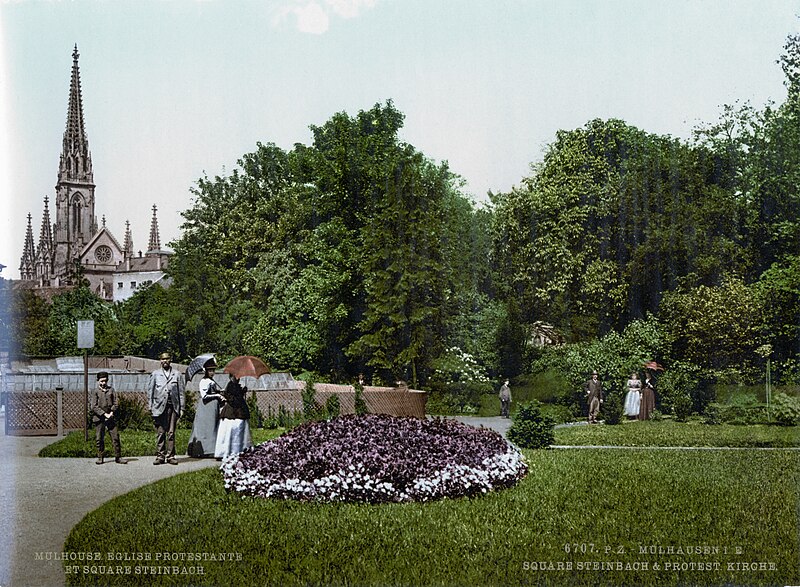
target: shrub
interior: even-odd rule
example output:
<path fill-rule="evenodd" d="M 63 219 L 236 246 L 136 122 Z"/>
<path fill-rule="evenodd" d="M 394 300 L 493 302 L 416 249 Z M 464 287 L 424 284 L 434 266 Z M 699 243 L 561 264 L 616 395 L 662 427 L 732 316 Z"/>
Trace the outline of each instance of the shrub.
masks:
<path fill-rule="evenodd" d="M 710 399 L 702 391 L 699 378 L 699 370 L 694 364 L 676 362 L 666 371 L 658 377 L 656 387 L 657 398 L 662 412 L 674 414 L 680 421 L 685 421 L 693 411 L 703 412 Z M 675 410 L 681 410 L 680 416 Z M 685 404 L 688 398 L 688 406 Z M 679 408 L 676 404 L 680 404 Z"/>
<path fill-rule="evenodd" d="M 704 423 L 710 425 L 717 425 L 721 424 L 720 410 L 718 404 L 714 404 L 712 403 L 707 406 L 703 414 L 704 419 L 703 420 Z"/>
<path fill-rule="evenodd" d="M 682 393 L 678 393 L 672 398 L 673 411 L 676 421 L 681 422 L 686 422 L 692 413 L 692 399 L 688 394 Z"/>
<path fill-rule="evenodd" d="M 328 397 L 325 405 L 325 409 L 327 413 L 327 418 L 331 419 L 335 418 L 339 416 L 341 412 L 340 397 L 334 393 Z"/>
<path fill-rule="evenodd" d="M 302 392 L 302 396 L 303 416 L 306 421 L 324 419 L 323 410 L 322 406 L 316 401 L 316 392 L 313 380 L 310 377 L 306 382 L 305 386 Z"/>
<path fill-rule="evenodd" d="M 548 415 L 542 413 L 539 402 L 533 401 L 521 405 L 513 417 L 512 424 L 507 434 L 508 439 L 523 448 L 535 449 L 542 448 L 548 448 L 554 441 L 554 420 Z"/>
<path fill-rule="evenodd" d="M 153 429 L 153 421 L 149 410 L 140 402 L 135 399 L 127 397 L 119 394 L 118 407 L 116 418 L 120 431 L 128 429 L 135 430 L 149 431 Z"/>
<path fill-rule="evenodd" d="M 800 398 L 789 396 L 783 393 L 777 393 L 773 400 L 771 412 L 774 418 L 776 423 L 789 426 L 800 424 Z"/>
<path fill-rule="evenodd" d="M 354 386 L 355 391 L 354 406 L 355 414 L 360 416 L 368 413 L 368 409 L 363 393 L 363 385 L 358 381 Z"/>
<path fill-rule="evenodd" d="M 605 424 L 614 425 L 618 424 L 622 421 L 623 405 L 622 399 L 620 393 L 608 393 L 601 407 L 601 415 Z"/>
<path fill-rule="evenodd" d="M 656 409 L 652 412 L 650 420 L 655 421 L 662 421 L 663 419 L 663 414 L 660 410 Z"/>
<path fill-rule="evenodd" d="M 249 424 L 251 428 L 261 428 L 270 427 L 259 406 L 258 405 L 255 390 L 246 400 L 250 414 Z"/>

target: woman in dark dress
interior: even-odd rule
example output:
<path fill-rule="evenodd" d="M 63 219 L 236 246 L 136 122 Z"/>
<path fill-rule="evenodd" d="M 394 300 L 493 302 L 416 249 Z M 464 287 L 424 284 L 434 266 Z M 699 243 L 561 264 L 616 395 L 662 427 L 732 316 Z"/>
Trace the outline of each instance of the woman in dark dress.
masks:
<path fill-rule="evenodd" d="M 655 408 L 654 380 L 649 370 L 646 375 L 646 379 L 642 387 L 641 394 L 640 409 L 638 419 L 641 420 L 649 420 Z"/>
<path fill-rule="evenodd" d="M 249 409 L 247 405 L 245 396 L 247 388 L 240 385 L 238 379 L 230 374 L 230 380 L 223 393 L 225 403 L 220 414 L 220 423 L 217 435 L 214 456 L 219 459 L 226 457 L 232 454 L 237 454 L 253 446 L 249 424 Z"/>

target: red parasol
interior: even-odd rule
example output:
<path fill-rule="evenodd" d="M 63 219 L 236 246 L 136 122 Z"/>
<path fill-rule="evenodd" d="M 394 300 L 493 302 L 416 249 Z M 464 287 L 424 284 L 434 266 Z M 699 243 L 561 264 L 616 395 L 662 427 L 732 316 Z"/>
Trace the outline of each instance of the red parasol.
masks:
<path fill-rule="evenodd" d="M 269 367 L 262 360 L 254 356 L 238 356 L 230 361 L 225 367 L 223 372 L 234 375 L 238 379 L 244 377 L 252 377 L 257 378 L 264 374 L 272 373 Z"/>
<path fill-rule="evenodd" d="M 663 371 L 664 369 L 662 366 L 655 361 L 648 361 L 650 362 L 646 362 L 643 366 L 647 369 L 653 370 L 656 371 Z"/>

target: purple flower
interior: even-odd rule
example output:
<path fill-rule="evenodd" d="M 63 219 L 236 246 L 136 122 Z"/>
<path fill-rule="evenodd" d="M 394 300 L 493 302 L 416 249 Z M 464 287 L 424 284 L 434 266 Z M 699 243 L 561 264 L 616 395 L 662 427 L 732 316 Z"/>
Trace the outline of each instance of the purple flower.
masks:
<path fill-rule="evenodd" d="M 420 501 L 478 495 L 496 489 L 512 486 L 527 473 L 527 467 L 520 452 L 499 434 L 489 429 L 475 428 L 450 419 L 416 419 L 375 414 L 363 416 L 348 415 L 328 421 L 307 423 L 282 436 L 224 460 L 221 467 L 226 488 L 250 496 L 305 500 L 379 503 L 387 502 Z"/>

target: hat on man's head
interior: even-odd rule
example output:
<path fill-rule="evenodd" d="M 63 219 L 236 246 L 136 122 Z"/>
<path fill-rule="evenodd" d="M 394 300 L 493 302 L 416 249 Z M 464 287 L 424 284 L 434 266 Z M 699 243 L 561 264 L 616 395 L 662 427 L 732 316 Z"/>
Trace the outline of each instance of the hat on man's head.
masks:
<path fill-rule="evenodd" d="M 592 373 L 592 375 L 599 375 L 597 371 L 595 370 L 593 370 Z"/>
<path fill-rule="evenodd" d="M 100 372 L 98 372 L 96 377 L 97 379 L 98 380 L 103 379 L 107 379 L 110 377 L 109 376 L 108 372 L 102 371 Z"/>
<path fill-rule="evenodd" d="M 167 352 L 163 352 L 159 355 L 159 359 L 166 359 L 170 360 L 173 358 L 172 357 L 171 353 Z"/>

